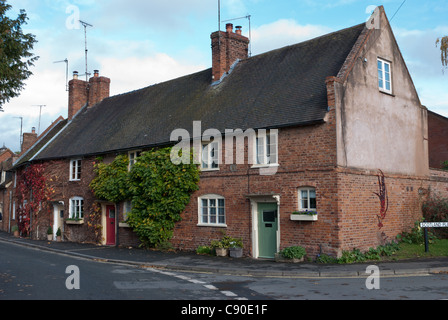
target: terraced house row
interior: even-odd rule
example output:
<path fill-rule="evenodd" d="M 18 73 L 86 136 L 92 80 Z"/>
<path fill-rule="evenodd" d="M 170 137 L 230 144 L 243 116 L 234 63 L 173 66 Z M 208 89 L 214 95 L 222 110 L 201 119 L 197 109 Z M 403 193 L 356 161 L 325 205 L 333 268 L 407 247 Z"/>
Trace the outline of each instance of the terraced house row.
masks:
<path fill-rule="evenodd" d="M 194 135 L 194 125 L 200 124 L 200 138 L 211 128 L 215 139 L 202 139 L 199 190 L 195 191 L 175 227 L 171 243 L 176 249 L 191 250 L 221 238 L 223 233 L 243 240 L 245 255 L 257 258 L 272 258 L 280 249 L 294 245 L 304 246 L 310 255 L 321 253 L 340 255 L 342 251 L 357 248 L 364 250 L 393 240 L 397 234 L 410 230 L 421 217 L 421 202 L 433 193 L 448 196 L 448 172 L 440 169 L 440 160 L 448 160 L 448 119 L 429 111 L 422 105 L 383 8 L 379 8 L 368 22 L 300 43 L 248 58 L 249 39 L 229 23 L 226 30 L 211 33 L 213 68 L 117 96 L 109 96 L 110 79 L 97 73 L 87 82 L 78 78 L 76 72 L 69 84 L 68 119 L 59 118 L 40 137 L 34 137 L 33 144 L 3 170 L 1 196 L 3 213 L 0 229 L 8 231 L 20 221 L 17 213 L 26 199 L 18 199 L 21 173 L 32 165 L 42 171 L 52 192 L 36 210 L 46 206 L 50 214 L 30 215 L 30 237 L 45 238 L 48 226 L 62 231 L 64 241 L 98 241 L 104 245 L 137 245 L 139 240 L 126 223 L 126 215 L 133 206 L 130 200 L 117 205 L 96 199 L 89 185 L 95 175 L 94 164 L 98 157 L 109 163 L 118 155 L 127 154 L 131 165 L 148 149 L 175 145 L 170 136 L 177 128 Z M 244 144 L 237 146 L 236 137 L 225 135 L 226 131 L 243 133 Z M 88 222 L 94 214 L 101 228 L 92 227 Z M 229 149 L 234 157 L 225 162 Z"/>

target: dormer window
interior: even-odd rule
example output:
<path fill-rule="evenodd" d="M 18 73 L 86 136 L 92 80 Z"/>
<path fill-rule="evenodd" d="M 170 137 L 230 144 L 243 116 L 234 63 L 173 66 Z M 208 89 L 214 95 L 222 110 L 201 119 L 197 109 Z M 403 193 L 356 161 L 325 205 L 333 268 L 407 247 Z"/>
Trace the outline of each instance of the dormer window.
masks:
<path fill-rule="evenodd" d="M 379 58 L 378 59 L 378 82 L 379 90 L 383 92 L 391 94 L 392 92 L 392 81 L 391 74 L 392 72 L 391 67 L 391 63 Z"/>

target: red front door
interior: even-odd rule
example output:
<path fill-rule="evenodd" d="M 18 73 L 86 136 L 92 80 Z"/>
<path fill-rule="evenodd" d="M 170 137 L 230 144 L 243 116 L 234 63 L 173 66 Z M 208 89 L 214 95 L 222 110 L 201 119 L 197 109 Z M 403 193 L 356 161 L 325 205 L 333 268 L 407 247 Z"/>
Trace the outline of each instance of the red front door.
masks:
<path fill-rule="evenodd" d="M 115 245 L 115 225 L 116 221 L 115 214 L 115 207 L 113 206 L 107 206 L 106 213 L 106 245 Z"/>

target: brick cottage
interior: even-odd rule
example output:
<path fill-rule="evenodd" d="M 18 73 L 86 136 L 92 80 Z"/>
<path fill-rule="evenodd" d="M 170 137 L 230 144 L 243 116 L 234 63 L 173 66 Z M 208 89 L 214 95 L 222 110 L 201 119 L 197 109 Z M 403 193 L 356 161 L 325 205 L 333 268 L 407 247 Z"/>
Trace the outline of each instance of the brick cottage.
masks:
<path fill-rule="evenodd" d="M 199 137 L 212 133 L 214 139 L 202 139 L 201 172 L 199 187 L 176 225 L 171 243 L 176 249 L 191 250 L 227 235 L 243 239 L 245 255 L 257 258 L 272 258 L 280 249 L 293 245 L 303 246 L 311 256 L 320 253 L 338 256 L 345 250 L 356 248 L 363 250 L 391 241 L 399 234 L 410 229 L 421 216 L 421 202 L 433 192 L 448 196 L 448 172 L 429 168 L 428 133 L 428 110 L 421 104 L 383 8 L 379 7 L 368 22 L 307 41 L 248 58 L 249 39 L 242 35 L 241 29 L 228 24 L 226 30 L 211 34 L 213 62 L 211 69 L 109 98 L 110 79 L 95 74 L 88 82 L 78 79 L 76 72 L 70 82 L 68 119 L 54 125 L 43 143 L 33 146 L 27 156 L 15 162 L 16 177 L 31 163 L 42 164 L 53 192 L 49 206 L 51 214 L 32 226 L 31 237 L 42 238 L 48 226 L 62 229 L 65 241 L 98 242 L 104 245 L 137 245 L 139 240 L 124 221 L 133 203 L 115 204 L 97 200 L 88 186 L 94 177 L 94 164 L 99 155 L 109 163 L 119 154 L 128 154 L 131 166 L 140 153 L 151 148 L 174 145 L 171 135 L 175 129 L 182 129 L 194 137 L 194 125 L 200 125 Z M 245 137 L 243 147 L 235 142 Z"/>

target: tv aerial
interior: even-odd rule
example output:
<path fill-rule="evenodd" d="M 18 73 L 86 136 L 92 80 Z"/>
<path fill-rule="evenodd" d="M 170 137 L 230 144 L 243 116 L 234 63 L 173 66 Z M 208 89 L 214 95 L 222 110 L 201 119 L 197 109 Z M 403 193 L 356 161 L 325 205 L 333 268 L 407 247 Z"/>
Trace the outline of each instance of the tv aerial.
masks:
<path fill-rule="evenodd" d="M 251 46 L 252 46 L 251 31 L 251 15 L 247 14 L 249 15 L 247 15 L 243 17 L 236 18 L 223 21 L 221 22 L 228 22 L 238 20 L 244 19 L 248 19 L 249 25 L 249 57 L 253 56 L 252 55 L 252 51 Z"/>
<path fill-rule="evenodd" d="M 86 81 L 88 81 L 88 78 L 90 74 L 88 71 L 88 56 L 87 39 L 87 27 L 92 27 L 94 26 L 90 24 L 81 20 L 78 21 L 83 25 L 84 29 L 85 37 L 85 64 L 86 70 L 85 74 L 86 78 Z"/>
<path fill-rule="evenodd" d="M 69 91 L 68 82 L 68 74 L 69 70 L 68 69 L 68 59 L 66 58 L 65 60 L 57 61 L 53 62 L 56 63 L 64 63 L 62 62 L 66 63 L 66 91 Z"/>

